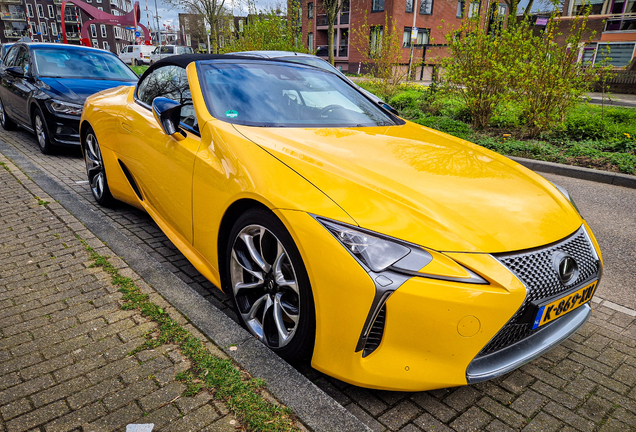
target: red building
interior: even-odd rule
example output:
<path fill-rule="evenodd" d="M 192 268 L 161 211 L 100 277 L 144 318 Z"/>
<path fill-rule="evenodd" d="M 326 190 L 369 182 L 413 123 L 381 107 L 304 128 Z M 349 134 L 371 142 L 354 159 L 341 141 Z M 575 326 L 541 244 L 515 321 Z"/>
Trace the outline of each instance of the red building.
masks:
<path fill-rule="evenodd" d="M 413 24 L 413 9 L 417 7 L 416 16 L 417 37 L 414 48 L 413 63 L 420 65 L 425 49 L 425 64 L 432 65 L 438 55 L 445 55 L 446 48 L 432 45 L 445 45 L 445 34 L 452 27 L 459 27 L 463 16 L 485 15 L 488 2 L 473 1 L 469 3 L 464 0 L 340 0 L 343 4 L 334 26 L 335 65 L 345 71 L 356 73 L 363 58 L 356 46 L 352 43 L 351 32 L 364 21 L 365 14 L 368 25 L 384 31 L 386 15 L 394 19 L 397 31 L 402 34 L 402 60 L 404 65 L 408 64 L 410 51 L 411 31 Z M 302 0 L 301 4 L 303 41 L 308 48 L 315 51 L 318 56 L 327 57 L 327 20 L 320 0 Z M 425 79 L 431 68 L 425 68 Z M 506 7 L 502 3 L 499 8 Z M 421 75 L 417 70 L 417 76 Z"/>

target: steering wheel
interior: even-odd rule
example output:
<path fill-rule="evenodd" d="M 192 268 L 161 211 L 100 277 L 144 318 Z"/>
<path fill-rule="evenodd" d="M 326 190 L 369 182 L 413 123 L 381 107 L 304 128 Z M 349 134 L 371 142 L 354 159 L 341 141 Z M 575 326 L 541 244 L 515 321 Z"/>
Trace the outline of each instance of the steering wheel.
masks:
<path fill-rule="evenodd" d="M 328 113 L 335 110 L 339 109 L 343 109 L 345 108 L 341 106 L 336 104 L 333 104 L 323 107 L 319 113 L 319 117 L 324 118 L 328 118 Z"/>

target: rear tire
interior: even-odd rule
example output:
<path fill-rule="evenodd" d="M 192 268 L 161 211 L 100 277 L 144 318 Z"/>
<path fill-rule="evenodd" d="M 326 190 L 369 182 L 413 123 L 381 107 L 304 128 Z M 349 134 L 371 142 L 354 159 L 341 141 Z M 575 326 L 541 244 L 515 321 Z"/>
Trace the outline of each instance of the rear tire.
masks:
<path fill-rule="evenodd" d="M 4 130 L 11 131 L 16 129 L 17 128 L 17 124 L 10 119 L 4 108 L 4 106 L 1 100 L 0 101 L 0 123 Z"/>
<path fill-rule="evenodd" d="M 242 325 L 252 334 L 281 357 L 291 362 L 301 361 L 310 358 L 314 348 L 316 325 L 314 302 L 309 279 L 300 254 L 291 236 L 281 221 L 268 210 L 258 208 L 249 210 L 239 217 L 231 231 L 223 265 L 228 286 L 226 291 L 232 299 L 238 317 Z"/>
<path fill-rule="evenodd" d="M 94 200 L 101 206 L 106 207 L 113 207 L 117 202 L 111 194 L 107 181 L 106 172 L 100 147 L 95 135 L 94 130 L 89 126 L 83 135 L 82 140 L 83 155 L 86 167 L 88 180 Z"/>

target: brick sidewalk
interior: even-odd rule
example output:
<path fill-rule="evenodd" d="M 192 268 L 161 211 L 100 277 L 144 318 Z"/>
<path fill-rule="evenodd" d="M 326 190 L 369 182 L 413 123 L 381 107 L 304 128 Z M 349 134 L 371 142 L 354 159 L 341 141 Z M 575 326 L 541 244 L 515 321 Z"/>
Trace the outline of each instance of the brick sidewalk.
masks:
<path fill-rule="evenodd" d="M 503 431 L 514 430 L 561 431 L 636 431 L 636 312 L 624 308 L 617 310 L 596 304 L 591 320 L 572 338 L 546 355 L 510 374 L 492 381 L 467 387 L 417 393 L 388 392 L 364 389 L 346 384 L 321 374 L 307 366 L 300 369 L 304 374 L 375 431 L 394 431 L 415 432 L 419 431 L 476 430 Z M 41 155 L 32 135 L 24 132 L 0 132 L 0 138 L 93 209 L 105 222 L 115 227 L 216 306 L 233 316 L 222 293 L 205 280 L 174 247 L 147 215 L 127 206 L 113 210 L 96 207 L 86 183 L 84 167 L 78 153 L 70 153 L 48 156 Z"/>
<path fill-rule="evenodd" d="M 0 431 L 17 432 L 31 430 L 51 432 L 76 430 L 93 431 L 120 430 L 130 423 L 155 424 L 154 430 L 177 431 L 235 431 L 236 419 L 221 402 L 215 401 L 207 391 L 193 397 L 181 397 L 186 385 L 175 380 L 175 374 L 189 368 L 189 364 L 173 346 L 168 345 L 129 356 L 129 352 L 144 342 L 143 334 L 156 326 L 136 311 L 120 310 L 120 295 L 110 283 L 110 277 L 98 268 L 91 268 L 88 254 L 75 235 L 80 235 L 100 254 L 110 256 L 111 263 L 124 275 L 132 278 L 159 305 L 193 334 L 200 335 L 192 326 L 76 220 L 11 164 L 7 164 L 18 179 L 0 166 Z M 218 356 L 225 356 L 220 350 L 208 343 Z"/>

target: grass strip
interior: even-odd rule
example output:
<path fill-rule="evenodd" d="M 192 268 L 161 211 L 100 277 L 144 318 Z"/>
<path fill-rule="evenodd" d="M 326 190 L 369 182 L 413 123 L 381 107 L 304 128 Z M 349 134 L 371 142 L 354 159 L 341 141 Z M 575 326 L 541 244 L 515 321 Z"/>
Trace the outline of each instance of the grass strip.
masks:
<path fill-rule="evenodd" d="M 193 366 L 191 370 L 178 374 L 177 379 L 188 384 L 183 396 L 193 396 L 205 388 L 211 391 L 216 399 L 223 400 L 240 421 L 250 430 L 265 431 L 297 431 L 291 417 L 292 413 L 289 408 L 275 405 L 265 400 L 259 393 L 265 383 L 262 379 L 249 378 L 247 374 L 238 370 L 230 360 L 218 358 L 210 353 L 200 340 L 193 336 L 189 332 L 168 316 L 164 310 L 149 300 L 149 296 L 143 293 L 131 278 L 120 275 L 118 270 L 112 266 L 107 257 L 99 254 L 79 236 L 77 236 L 93 262 L 89 267 L 99 267 L 111 276 L 111 282 L 122 293 L 124 302 L 120 307 L 124 310 L 139 310 L 141 314 L 158 323 L 158 328 L 146 334 L 147 341 L 131 353 L 133 355 L 145 349 L 152 349 L 167 343 L 178 345 L 182 354 L 190 360 Z"/>

